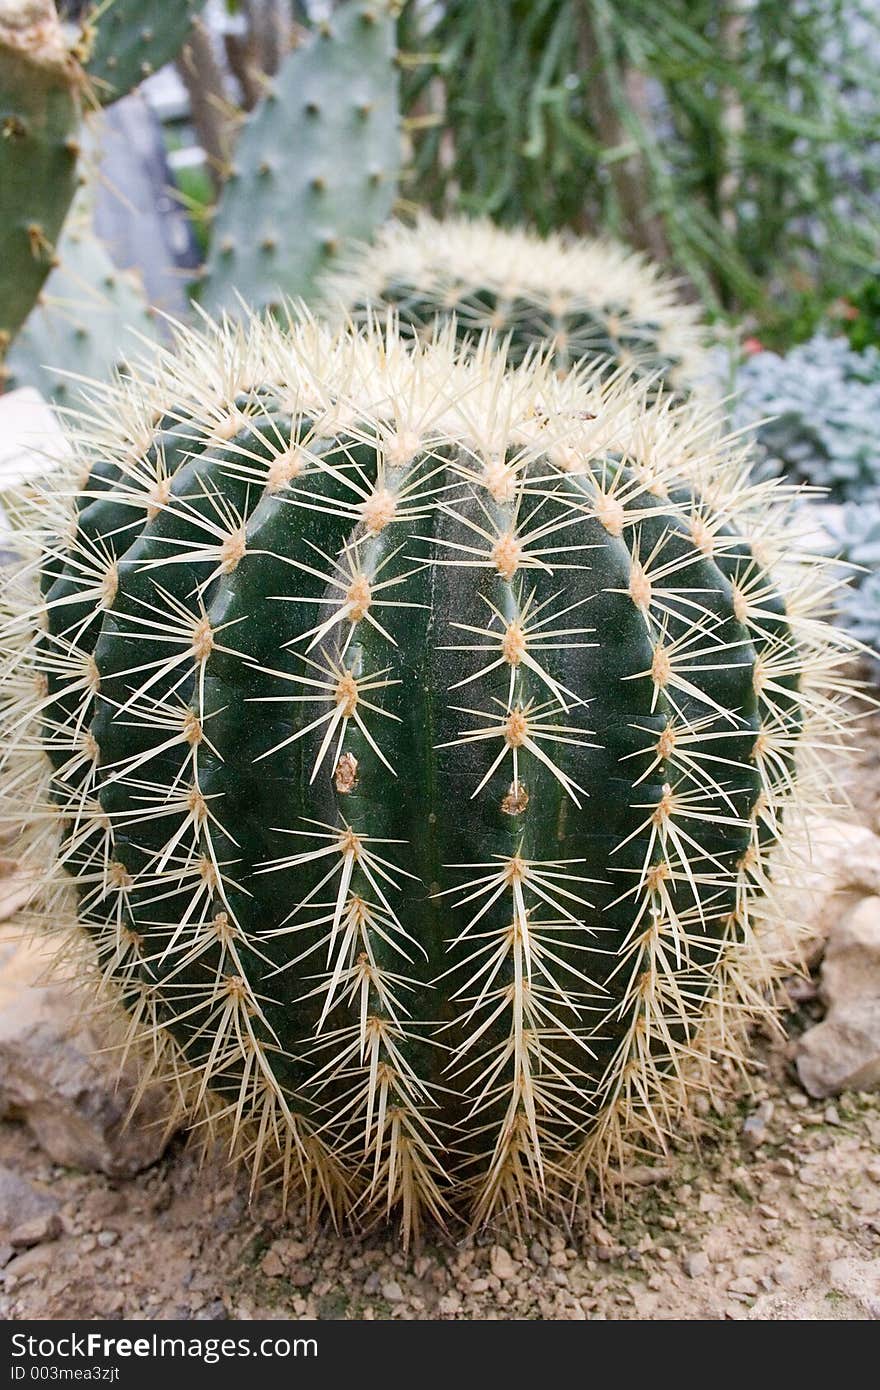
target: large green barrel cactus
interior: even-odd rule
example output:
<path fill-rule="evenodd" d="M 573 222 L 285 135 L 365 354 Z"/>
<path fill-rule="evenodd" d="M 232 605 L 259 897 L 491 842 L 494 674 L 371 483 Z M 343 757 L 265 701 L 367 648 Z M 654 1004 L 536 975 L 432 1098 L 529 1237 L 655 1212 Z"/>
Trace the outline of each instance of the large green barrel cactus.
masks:
<path fill-rule="evenodd" d="M 609 373 L 619 368 L 677 390 L 689 387 L 706 371 L 697 309 L 680 299 L 677 285 L 643 257 L 607 240 L 578 239 L 558 233 L 542 239 L 529 231 L 497 228 L 487 220 L 449 219 L 442 222 L 422 213 L 412 226 L 391 222 L 382 227 L 374 243 L 349 252 L 342 267 L 327 278 L 323 292 L 329 309 L 340 304 L 358 321 L 392 308 L 403 326 L 423 338 L 454 317 L 460 339 L 471 339 L 486 329 L 509 337 L 511 361 L 520 362 L 529 351 L 550 349 L 556 369 L 567 370 L 577 362 L 592 361 Z"/>
<path fill-rule="evenodd" d="M 663 1138 L 687 1110 L 689 1089 L 721 1082 L 745 1021 L 767 1008 L 781 843 L 803 803 L 798 749 L 834 743 L 844 648 L 817 616 L 826 587 L 812 566 L 783 551 L 784 496 L 775 482 L 749 486 L 740 459 L 690 407 L 649 404 L 644 387 L 530 363 L 509 373 L 487 344 L 461 360 L 450 335 L 427 347 L 402 343 L 391 326 L 361 335 L 295 323 L 208 328 L 97 396 L 71 475 L 17 503 L 25 556 L 6 584 L 7 801 L 30 824 L 22 854 L 42 873 L 38 913 L 57 918 L 72 899 L 103 977 L 161 1070 L 173 1064 L 187 1106 L 225 1122 L 254 1165 L 342 1214 L 399 1213 L 407 1238 L 423 1216 L 514 1219 L 568 1200 L 619 1157 Z"/>

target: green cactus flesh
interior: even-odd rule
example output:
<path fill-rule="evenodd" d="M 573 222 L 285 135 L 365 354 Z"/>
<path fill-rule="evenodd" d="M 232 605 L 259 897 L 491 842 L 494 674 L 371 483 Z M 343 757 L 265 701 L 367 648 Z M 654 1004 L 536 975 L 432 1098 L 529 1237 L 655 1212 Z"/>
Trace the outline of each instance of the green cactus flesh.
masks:
<path fill-rule="evenodd" d="M 675 285 L 639 256 L 605 241 L 576 240 L 557 235 L 542 239 L 525 231 L 496 228 L 486 220 L 436 220 L 422 213 L 412 228 L 394 222 L 382 228 L 374 244 L 347 252 L 340 269 L 330 268 L 322 288 L 328 309 L 340 303 L 358 322 L 392 308 L 404 328 L 424 339 L 454 318 L 460 341 L 472 341 L 489 329 L 508 341 L 508 359 L 516 365 L 536 351 L 550 351 L 555 368 L 566 371 L 584 360 L 600 365 L 606 376 L 621 368 L 677 391 L 691 386 L 704 365 L 695 308 L 680 301 Z"/>
<path fill-rule="evenodd" d="M 205 6 L 205 0 L 101 0 L 89 8 L 83 20 L 81 43 L 84 66 L 99 99 L 104 106 L 118 99 L 176 57 L 182 46 L 193 21 Z"/>
<path fill-rule="evenodd" d="M 79 208 L 76 201 L 60 238 L 57 254 L 58 263 L 41 290 L 38 301 L 13 343 L 5 363 L 8 388 L 33 385 L 47 398 L 62 406 L 76 401 L 83 384 L 66 373 L 93 381 L 108 380 L 115 369 L 123 367 L 127 357 L 137 353 L 144 338 L 155 338 L 154 323 L 136 275 L 117 269 L 90 226 L 91 212 L 86 204 Z"/>
<path fill-rule="evenodd" d="M 77 133 L 80 111 L 80 73 L 67 51 L 52 7 L 36 4 L 30 7 L 0 6 L 0 275 L 0 358 L 30 311 L 54 262 L 56 241 L 76 187 Z"/>
<path fill-rule="evenodd" d="M 200 297 L 208 311 L 240 312 L 240 299 L 253 308 L 277 307 L 284 295 L 310 297 L 316 281 L 348 238 L 368 238 L 389 214 L 395 195 L 399 150 L 394 28 L 388 5 L 348 0 L 304 47 L 291 54 L 241 133 L 232 170 L 222 192 L 213 226 L 211 249 Z"/>
<path fill-rule="evenodd" d="M 400 1210 L 407 1239 L 423 1215 L 513 1218 L 567 1199 L 616 1154 L 662 1136 L 686 1102 L 689 1084 L 713 1086 L 774 970 L 761 940 L 773 923 L 784 830 L 803 795 L 797 765 L 810 728 L 840 721 L 820 690 L 846 649 L 810 612 L 811 568 L 778 558 L 778 484 L 745 485 L 741 465 L 685 407 L 651 407 L 642 388 L 556 375 L 532 364 L 506 376 L 495 358 L 456 359 L 449 342 L 408 350 L 392 337 L 358 338 L 299 323 L 188 337 L 150 380 L 109 390 L 86 449 L 92 472 L 64 523 L 65 479 L 52 514 L 40 509 L 46 624 L 29 638 L 34 603 L 19 602 L 6 635 L 25 644 L 6 685 L 13 709 L 22 678 L 44 690 L 37 721 L 9 743 L 12 763 L 35 745 L 49 755 L 37 777 L 32 854 L 44 863 L 53 835 L 105 979 L 115 986 L 156 1055 L 164 1038 L 189 1099 L 227 1117 L 253 1162 L 345 1214 Z"/>

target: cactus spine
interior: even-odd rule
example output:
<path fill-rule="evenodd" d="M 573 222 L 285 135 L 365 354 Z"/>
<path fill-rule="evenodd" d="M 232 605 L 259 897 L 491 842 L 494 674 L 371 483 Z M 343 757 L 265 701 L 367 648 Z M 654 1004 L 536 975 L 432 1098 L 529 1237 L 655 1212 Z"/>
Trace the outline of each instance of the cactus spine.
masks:
<path fill-rule="evenodd" d="M 341 1215 L 399 1214 L 407 1240 L 425 1217 L 519 1220 L 568 1200 L 624 1153 L 663 1139 L 686 1110 L 690 1087 L 713 1087 L 747 1020 L 765 1011 L 786 838 L 811 792 L 810 755 L 837 741 L 846 644 L 820 621 L 827 585 L 820 568 L 783 552 L 784 488 L 747 482 L 742 459 L 692 407 L 649 404 L 644 387 L 578 371 L 564 379 L 534 359 L 510 374 L 486 344 L 462 360 L 449 334 L 427 347 L 402 345 L 393 330 L 335 334 L 308 321 L 209 327 L 156 356 L 154 368 L 98 394 L 76 467 L 87 471 L 74 503 L 67 477 L 50 494 L 21 498 L 19 521 L 34 547 L 6 587 L 7 814 L 30 821 L 28 857 L 44 867 L 38 915 L 76 914 L 94 946 L 98 967 L 161 1068 L 174 1063 L 187 1104 L 225 1120 L 253 1165 Z"/>
<path fill-rule="evenodd" d="M 402 324 L 423 338 L 454 317 L 460 339 L 473 338 L 486 329 L 510 338 L 510 360 L 520 362 L 529 351 L 550 349 L 557 369 L 566 370 L 579 361 L 595 361 L 609 373 L 619 368 L 681 390 L 691 385 L 703 366 L 698 312 L 680 300 L 675 283 L 658 272 L 644 257 L 603 240 L 577 240 L 558 234 L 542 238 L 526 231 L 499 229 L 486 220 L 451 219 L 443 222 L 421 213 L 412 227 L 392 222 L 381 229 L 374 244 L 350 252 L 339 269 L 328 274 L 324 286 L 325 304 L 331 311 L 340 304 L 358 320 L 392 307 Z"/>
<path fill-rule="evenodd" d="M 17 329 L 24 322 L 54 262 L 56 241 L 76 186 L 77 141 L 82 73 L 67 49 L 52 0 L 0 0 L 0 292 L 0 361 Z"/>

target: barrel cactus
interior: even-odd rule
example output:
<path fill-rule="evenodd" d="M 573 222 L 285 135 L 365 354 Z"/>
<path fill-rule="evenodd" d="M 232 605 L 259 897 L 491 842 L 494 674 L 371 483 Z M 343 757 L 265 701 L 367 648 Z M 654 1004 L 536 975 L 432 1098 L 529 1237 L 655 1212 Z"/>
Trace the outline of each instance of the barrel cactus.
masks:
<path fill-rule="evenodd" d="M 339 269 L 328 277 L 323 292 L 329 308 L 342 304 L 357 321 L 392 307 L 403 326 L 420 336 L 430 336 L 436 325 L 454 317 L 460 338 L 468 340 L 486 329 L 510 337 L 510 359 L 519 363 L 530 350 L 551 350 L 556 369 L 566 370 L 585 359 L 601 365 L 607 373 L 620 368 L 676 390 L 687 388 L 705 371 L 698 311 L 680 300 L 675 283 L 651 265 L 645 257 L 606 240 L 576 239 L 559 233 L 543 238 L 526 231 L 500 229 L 487 220 L 450 219 L 442 222 L 422 213 L 413 226 L 391 222 L 381 229 L 374 244 L 350 251 Z"/>
<path fill-rule="evenodd" d="M 183 1104 L 227 1130 L 254 1167 L 342 1217 L 399 1214 L 407 1240 L 426 1218 L 519 1221 L 573 1200 L 618 1160 L 662 1140 L 689 1110 L 689 1095 L 720 1080 L 747 1020 L 769 1008 L 767 987 L 780 956 L 776 894 L 785 877 L 784 843 L 810 788 L 800 754 L 835 743 L 845 647 L 819 617 L 827 587 L 818 570 L 784 549 L 785 490 L 775 481 L 750 486 L 740 457 L 691 406 L 649 402 L 645 386 L 578 370 L 563 378 L 539 359 L 509 371 L 489 343 L 461 357 L 450 331 L 428 346 L 403 342 L 393 326 L 336 332 L 296 316 L 285 324 L 208 325 L 95 397 L 67 475 L 15 502 L 21 562 L 6 580 L 6 814 L 29 824 L 22 853 L 40 877 L 33 912 L 47 920 L 75 914 L 97 970 L 160 1070 L 176 1072 Z"/>

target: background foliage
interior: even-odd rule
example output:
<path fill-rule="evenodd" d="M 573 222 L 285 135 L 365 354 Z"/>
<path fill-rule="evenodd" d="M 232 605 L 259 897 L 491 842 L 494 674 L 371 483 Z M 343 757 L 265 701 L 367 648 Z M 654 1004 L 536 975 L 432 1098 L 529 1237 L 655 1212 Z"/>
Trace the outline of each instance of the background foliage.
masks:
<path fill-rule="evenodd" d="M 439 5 L 407 0 L 402 17 L 402 46 L 411 56 L 404 73 L 404 108 L 412 120 L 413 158 L 408 195 L 438 212 L 454 207 L 489 214 L 501 222 L 527 221 L 544 230 L 565 225 L 579 232 L 602 228 L 677 265 L 713 310 L 750 311 L 767 331 L 780 335 L 803 320 L 805 293 L 826 301 L 858 284 L 876 259 L 880 181 L 880 12 L 867 0 L 619 0 L 449 0 Z"/>

